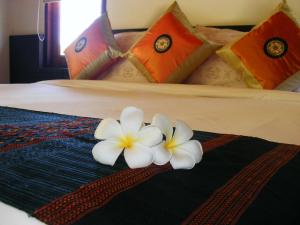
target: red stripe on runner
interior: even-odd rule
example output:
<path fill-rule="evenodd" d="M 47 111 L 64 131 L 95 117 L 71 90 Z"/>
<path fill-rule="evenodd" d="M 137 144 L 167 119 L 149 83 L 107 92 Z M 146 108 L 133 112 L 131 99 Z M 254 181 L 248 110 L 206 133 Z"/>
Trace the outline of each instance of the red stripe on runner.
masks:
<path fill-rule="evenodd" d="M 221 146 L 233 141 L 239 138 L 239 136 L 233 135 L 221 135 L 216 138 L 202 143 L 203 151 L 206 152 L 207 152 Z"/>
<path fill-rule="evenodd" d="M 284 145 L 279 145 L 279 146 L 267 153 L 266 153 L 251 163 L 242 170 L 227 183 L 219 189 L 203 204 L 190 215 L 183 223 L 184 225 L 189 224 L 199 224 L 203 225 L 208 224 L 215 224 L 213 225 L 222 224 L 231 225 L 236 223 L 249 206 L 256 198 L 266 184 L 274 175 L 282 167 L 297 155 L 300 150 L 300 146 Z"/>
<path fill-rule="evenodd" d="M 105 177 L 80 188 L 76 191 L 66 195 L 35 211 L 33 215 L 45 223 L 55 225 L 69 224 L 73 223 L 83 216 L 96 209 L 101 207 L 111 200 L 114 196 L 139 184 L 159 173 L 170 170 L 169 164 L 161 167 L 153 165 L 147 168 L 137 169 L 134 170 L 128 169 L 123 170 L 110 176 Z"/>
<path fill-rule="evenodd" d="M 105 177 L 87 185 L 83 186 L 74 192 L 63 196 L 44 206 L 36 210 L 33 215 L 45 223 L 55 225 L 61 225 L 74 223 L 85 215 L 96 209 L 102 207 L 107 203 L 115 196 L 122 192 L 127 190 L 143 182 L 160 173 L 168 171 L 172 169 L 170 165 L 160 166 L 153 165 L 147 168 L 131 170 L 133 169 L 127 169 L 117 172 L 110 176 Z M 211 140 L 202 143 L 204 152 L 209 151 L 236 139 L 239 136 L 229 135 L 221 135 Z"/>

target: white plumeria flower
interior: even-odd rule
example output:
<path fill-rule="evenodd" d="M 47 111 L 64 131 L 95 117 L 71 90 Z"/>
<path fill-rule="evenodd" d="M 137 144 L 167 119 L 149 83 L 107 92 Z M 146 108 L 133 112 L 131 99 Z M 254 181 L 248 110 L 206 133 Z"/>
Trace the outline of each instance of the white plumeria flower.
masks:
<path fill-rule="evenodd" d="M 173 131 L 172 123 L 170 121 L 167 117 L 161 114 L 156 114 L 153 118 L 152 125 L 157 126 L 165 136 L 166 140 L 159 145 L 154 148 L 154 153 L 153 158 L 155 165 L 163 165 L 170 161 L 171 164 L 174 169 L 192 169 L 195 165 L 201 161 L 203 153 L 202 147 L 199 141 L 195 140 L 189 140 L 193 137 L 193 132 L 191 128 L 185 123 L 181 121 L 176 121 L 176 128 L 174 132 Z"/>
<path fill-rule="evenodd" d="M 144 112 L 138 108 L 132 107 L 126 107 L 122 112 L 120 116 L 120 123 L 114 119 L 110 119 L 110 118 L 102 120 L 95 131 L 95 138 L 97 139 L 104 140 L 95 145 L 92 151 L 94 159 L 100 163 L 113 166 L 124 149 L 124 156 L 127 163 L 130 168 L 139 168 L 149 166 L 153 161 L 153 151 L 152 147 L 161 143 L 163 137 L 160 129 L 152 125 L 144 126 Z"/>

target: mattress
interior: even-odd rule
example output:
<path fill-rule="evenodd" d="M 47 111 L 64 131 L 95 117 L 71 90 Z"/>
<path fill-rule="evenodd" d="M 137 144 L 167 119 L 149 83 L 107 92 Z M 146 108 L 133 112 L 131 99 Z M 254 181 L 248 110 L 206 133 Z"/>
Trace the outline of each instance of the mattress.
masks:
<path fill-rule="evenodd" d="M 300 122 L 300 95 L 295 93 L 275 91 L 240 89 L 194 85 L 117 83 L 106 81 L 76 81 L 58 80 L 28 84 L 0 85 L 0 151 L 1 167 L 0 192 L 1 224 L 99 224 L 144 224 L 294 224 L 298 217 L 300 195 L 296 191 L 300 188 L 299 178 Z M 93 136 L 96 127 L 101 119 L 109 117 L 117 119 L 125 106 L 135 106 L 144 110 L 146 122 L 150 122 L 154 113 L 164 113 L 174 120 L 183 120 L 194 129 L 194 138 L 201 142 L 204 150 L 203 160 L 192 170 L 173 170 L 169 164 L 160 167 L 153 165 L 146 168 L 132 170 L 120 159 L 114 167 L 101 165 L 92 158 L 91 149 L 97 142 Z"/>

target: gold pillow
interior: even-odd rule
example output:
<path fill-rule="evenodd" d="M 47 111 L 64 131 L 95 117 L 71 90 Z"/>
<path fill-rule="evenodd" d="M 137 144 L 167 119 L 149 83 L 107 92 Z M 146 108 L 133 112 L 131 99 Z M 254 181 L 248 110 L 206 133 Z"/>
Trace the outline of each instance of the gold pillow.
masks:
<path fill-rule="evenodd" d="M 283 1 L 272 15 L 266 20 L 252 29 L 250 32 L 237 41 L 226 46 L 218 51 L 217 54 L 233 67 L 238 70 L 243 74 L 243 78 L 249 87 L 255 88 L 274 89 L 285 80 L 296 73 L 300 70 L 300 26 L 291 14 L 291 11 L 286 2 L 287 1 Z"/>
<path fill-rule="evenodd" d="M 144 74 L 149 81 L 160 83 L 179 83 L 186 79 L 205 59 L 213 53 L 217 46 L 211 44 L 203 37 L 197 33 L 181 10 L 175 1 L 161 18 L 149 28 L 145 35 L 130 49 L 128 56 L 129 60 Z"/>

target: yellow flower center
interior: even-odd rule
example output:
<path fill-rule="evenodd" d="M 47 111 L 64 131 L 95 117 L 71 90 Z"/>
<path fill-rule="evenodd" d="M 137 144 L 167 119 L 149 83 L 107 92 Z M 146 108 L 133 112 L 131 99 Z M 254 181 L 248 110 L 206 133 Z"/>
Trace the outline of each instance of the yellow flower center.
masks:
<path fill-rule="evenodd" d="M 129 136 L 124 136 L 120 138 L 119 142 L 119 146 L 122 148 L 132 149 L 131 148 L 133 147 L 135 140 L 134 138 L 128 135 Z"/>
<path fill-rule="evenodd" d="M 166 141 L 165 146 L 164 146 L 166 150 L 171 151 L 169 152 L 174 152 L 177 145 L 174 139 L 169 139 L 171 140 Z"/>

